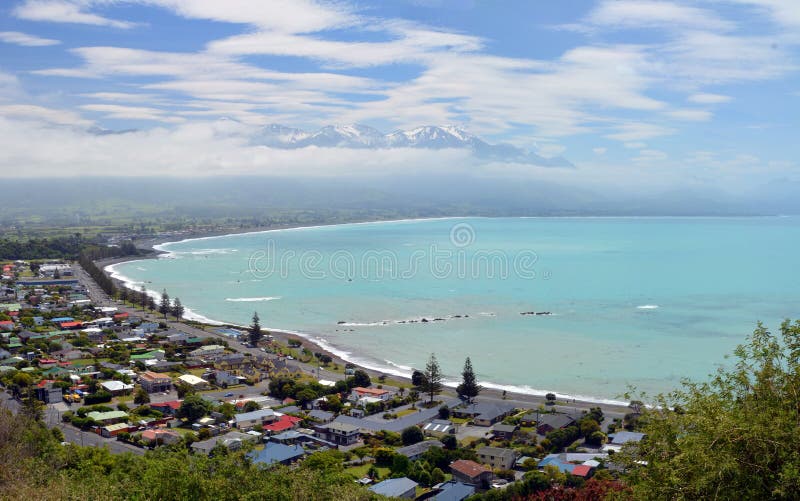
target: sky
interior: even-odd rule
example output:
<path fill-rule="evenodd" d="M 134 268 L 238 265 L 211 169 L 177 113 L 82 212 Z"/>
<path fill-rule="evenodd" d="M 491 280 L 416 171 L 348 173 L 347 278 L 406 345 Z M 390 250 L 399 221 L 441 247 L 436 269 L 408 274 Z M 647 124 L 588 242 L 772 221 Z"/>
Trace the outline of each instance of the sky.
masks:
<path fill-rule="evenodd" d="M 13 0 L 0 3 L 0 152 L 0 177 L 143 175 L 204 176 L 238 174 L 330 176 L 468 170 L 488 176 L 520 176 L 586 185 L 704 187 L 744 193 L 765 184 L 799 180 L 797 128 L 800 112 L 800 0 L 727 0 L 685 1 L 653 0 L 544 1 L 396 0 L 391 2 L 282 0 Z M 330 124 L 365 124 L 386 132 L 426 125 L 456 125 L 493 143 L 506 142 L 547 157 L 561 155 L 575 164 L 571 169 L 480 162 L 464 151 L 308 149 L 287 151 L 253 146 L 244 137 L 273 122 L 311 130 Z M 128 132 L 98 135 L 98 130 Z"/>

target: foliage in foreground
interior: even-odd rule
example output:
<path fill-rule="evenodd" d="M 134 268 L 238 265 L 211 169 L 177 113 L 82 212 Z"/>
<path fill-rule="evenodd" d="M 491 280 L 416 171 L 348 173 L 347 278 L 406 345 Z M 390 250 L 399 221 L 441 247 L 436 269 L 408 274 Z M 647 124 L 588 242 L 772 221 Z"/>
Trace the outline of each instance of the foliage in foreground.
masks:
<path fill-rule="evenodd" d="M 643 416 L 647 438 L 635 449 L 630 449 L 615 457 L 616 462 L 622 460 L 630 470 L 628 481 L 638 499 L 800 499 L 800 321 L 793 324 L 786 320 L 777 336 L 760 325 L 745 343 L 734 350 L 735 364 L 728 369 L 719 369 L 710 381 L 701 383 L 685 382 L 681 390 L 659 397 L 656 408 L 646 411 Z"/>
<path fill-rule="evenodd" d="M 266 470 L 251 465 L 240 452 L 210 457 L 190 454 L 185 450 L 164 447 L 141 456 L 130 454 L 113 454 L 104 449 L 72 445 L 62 446 L 58 440 L 42 423 L 21 415 L 15 416 L 4 410 L 0 410 L 0 499 L 59 499 L 214 500 L 262 499 L 281 500 L 353 500 L 372 499 L 371 493 L 355 484 L 350 476 L 342 472 L 341 467 L 323 468 L 300 467 L 292 470 L 283 467 Z"/>

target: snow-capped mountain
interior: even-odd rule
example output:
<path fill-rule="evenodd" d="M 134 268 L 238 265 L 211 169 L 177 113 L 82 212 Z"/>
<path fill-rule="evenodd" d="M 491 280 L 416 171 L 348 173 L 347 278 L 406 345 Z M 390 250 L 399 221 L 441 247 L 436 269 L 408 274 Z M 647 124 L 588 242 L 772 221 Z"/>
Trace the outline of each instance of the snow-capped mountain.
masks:
<path fill-rule="evenodd" d="M 562 157 L 545 158 L 509 144 L 490 144 L 458 127 L 450 126 L 424 126 L 405 131 L 400 130 L 385 134 L 373 128 L 359 124 L 336 126 L 330 125 L 313 132 L 309 132 L 276 124 L 263 127 L 252 139 L 252 143 L 274 148 L 295 149 L 313 146 L 322 148 L 331 147 L 368 149 L 403 148 L 442 149 L 446 148 L 469 149 L 477 156 L 488 159 L 553 167 L 572 167 L 571 163 Z"/>

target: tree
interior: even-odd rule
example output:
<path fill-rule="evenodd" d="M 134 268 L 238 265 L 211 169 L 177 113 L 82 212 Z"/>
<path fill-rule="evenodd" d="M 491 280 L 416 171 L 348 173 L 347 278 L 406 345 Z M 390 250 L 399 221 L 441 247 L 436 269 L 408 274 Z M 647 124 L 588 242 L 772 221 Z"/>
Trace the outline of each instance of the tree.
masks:
<path fill-rule="evenodd" d="M 446 420 L 450 418 L 450 410 L 448 406 L 447 405 L 443 405 L 438 409 L 438 414 L 440 419 Z"/>
<path fill-rule="evenodd" d="M 368 387 L 371 385 L 371 381 L 370 376 L 363 370 L 359 369 L 354 372 L 353 377 L 353 383 L 355 387 Z"/>
<path fill-rule="evenodd" d="M 555 403 L 556 399 L 556 395 L 553 393 L 547 393 L 545 397 L 546 399 L 546 403 L 549 405 L 551 405 Z"/>
<path fill-rule="evenodd" d="M 243 412 L 251 412 L 259 410 L 261 408 L 259 404 L 257 402 L 250 400 L 245 403 L 243 407 Z"/>
<path fill-rule="evenodd" d="M 148 296 L 147 299 L 147 308 L 151 313 L 155 311 L 157 309 L 157 305 L 154 299 L 150 296 Z"/>
<path fill-rule="evenodd" d="M 199 395 L 194 394 L 186 397 L 183 401 L 178 409 L 177 414 L 178 418 L 185 418 L 190 422 L 194 422 L 208 414 L 211 409 L 211 404 Z"/>
<path fill-rule="evenodd" d="M 263 335 L 261 329 L 259 316 L 257 312 L 254 312 L 252 319 L 252 322 L 249 328 L 249 341 L 252 346 L 257 346 Z"/>
<path fill-rule="evenodd" d="M 421 429 L 417 426 L 411 426 L 404 429 L 401 434 L 401 438 L 404 445 L 412 445 L 416 443 L 420 442 L 424 440 L 424 435 Z"/>
<path fill-rule="evenodd" d="M 414 370 L 412 373 L 411 382 L 412 380 L 412 385 L 416 387 L 420 387 L 424 384 L 424 380 L 425 376 L 422 372 L 418 370 Z"/>
<path fill-rule="evenodd" d="M 144 389 L 140 388 L 135 392 L 134 399 L 134 403 L 138 405 L 146 404 L 150 402 L 150 396 Z"/>
<path fill-rule="evenodd" d="M 760 324 L 751 336 L 734 350 L 734 361 L 722 367 L 706 382 L 687 381 L 676 391 L 656 397 L 650 408 L 641 408 L 640 422 L 647 439 L 616 454 L 614 461 L 626 466 L 629 471 L 628 480 L 637 499 L 800 499 L 800 434 L 797 427 L 800 402 L 800 322 L 784 321 L 777 336 Z"/>
<path fill-rule="evenodd" d="M 432 352 L 425 367 L 423 384 L 421 388 L 423 392 L 429 395 L 429 402 L 432 403 L 434 396 L 441 392 L 443 376 L 438 362 L 435 355 Z"/>
<path fill-rule="evenodd" d="M 171 310 L 170 298 L 165 288 L 161 296 L 159 308 L 159 312 L 164 315 L 164 319 L 166 320 L 168 314 Z"/>
<path fill-rule="evenodd" d="M 470 404 L 474 398 L 478 396 L 482 388 L 478 383 L 469 357 L 467 357 L 465 361 L 462 373 L 462 383 L 458 385 L 457 392 L 460 397 L 467 400 Z"/>
<path fill-rule="evenodd" d="M 185 309 L 182 304 L 179 298 L 177 297 L 173 300 L 172 313 L 175 317 L 177 321 L 181 320 L 185 312 Z"/>
<path fill-rule="evenodd" d="M 139 301 L 143 312 L 145 311 L 147 304 L 148 297 L 147 292 L 147 291 L 144 285 L 143 284 L 140 288 L 140 292 Z"/>

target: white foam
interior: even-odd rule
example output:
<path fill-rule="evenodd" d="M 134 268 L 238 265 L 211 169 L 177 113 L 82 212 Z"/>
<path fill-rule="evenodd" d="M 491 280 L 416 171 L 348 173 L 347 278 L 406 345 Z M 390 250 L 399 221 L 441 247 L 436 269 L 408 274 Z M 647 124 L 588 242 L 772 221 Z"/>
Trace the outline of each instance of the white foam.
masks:
<path fill-rule="evenodd" d="M 226 298 L 225 301 L 232 302 L 254 302 L 269 301 L 278 300 L 282 297 L 276 296 L 274 297 L 252 297 L 230 298 Z"/>
<path fill-rule="evenodd" d="M 643 305 L 637 306 L 637 309 L 644 310 L 654 310 L 660 308 L 658 307 L 660 306 L 656 305 L 646 304 L 648 305 Z"/>

